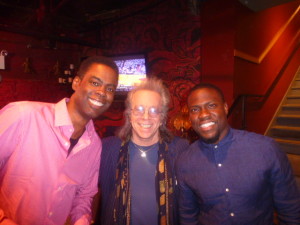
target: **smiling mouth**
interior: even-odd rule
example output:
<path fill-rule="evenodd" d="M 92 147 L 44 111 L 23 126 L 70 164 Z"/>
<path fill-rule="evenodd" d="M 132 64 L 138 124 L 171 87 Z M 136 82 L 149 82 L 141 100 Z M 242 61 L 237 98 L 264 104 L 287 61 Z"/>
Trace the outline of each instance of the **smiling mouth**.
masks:
<path fill-rule="evenodd" d="M 148 124 L 141 124 L 139 125 L 143 128 L 150 128 L 152 126 Z"/>
<path fill-rule="evenodd" d="M 100 107 L 104 105 L 102 102 L 92 99 L 89 99 L 90 102 L 94 105 L 98 107 Z"/>
<path fill-rule="evenodd" d="M 203 128 L 207 128 L 214 125 L 215 124 L 217 123 L 213 122 L 209 122 L 207 123 L 201 124 L 200 127 Z"/>

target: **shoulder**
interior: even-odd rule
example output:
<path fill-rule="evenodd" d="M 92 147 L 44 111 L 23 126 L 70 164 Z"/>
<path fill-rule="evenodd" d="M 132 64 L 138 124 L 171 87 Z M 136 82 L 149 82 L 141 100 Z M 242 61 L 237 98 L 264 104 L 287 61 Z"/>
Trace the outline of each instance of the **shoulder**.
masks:
<path fill-rule="evenodd" d="M 180 159 L 184 160 L 185 162 L 191 158 L 194 158 L 194 154 L 196 154 L 200 148 L 199 147 L 199 142 L 198 140 L 194 142 L 188 146 L 186 148 L 180 155 Z"/>
<path fill-rule="evenodd" d="M 21 111 L 28 112 L 29 110 L 29 112 L 34 110 L 37 109 L 44 107 L 46 105 L 51 104 L 49 103 L 42 102 L 26 101 L 18 101 L 16 102 L 12 102 L 3 107 L 2 111 L 3 110 L 13 109 L 17 109 Z"/>
<path fill-rule="evenodd" d="M 118 137 L 114 136 L 110 136 L 112 137 L 107 137 L 102 139 L 102 149 L 101 156 L 100 171 L 100 175 L 103 179 L 101 183 L 101 178 L 100 181 L 101 185 L 109 185 L 102 182 L 105 181 L 113 179 L 114 177 L 115 169 L 116 169 L 119 155 L 119 153 L 122 141 Z"/>
<path fill-rule="evenodd" d="M 116 136 L 108 136 L 110 137 L 106 137 L 102 139 L 102 142 L 103 148 L 106 147 L 111 146 L 115 146 L 119 145 L 120 146 L 122 142 L 121 139 Z"/>
<path fill-rule="evenodd" d="M 241 152 L 246 156 L 244 157 L 253 157 L 260 158 L 265 161 L 265 162 L 270 163 L 274 160 L 285 160 L 286 156 L 285 157 L 285 152 L 281 149 L 279 145 L 273 138 L 252 132 L 246 131 L 234 130 L 233 141 L 234 142 L 232 147 L 239 150 Z"/>
<path fill-rule="evenodd" d="M 183 151 L 181 153 L 178 157 L 175 164 L 177 169 L 177 172 L 182 171 L 188 170 L 189 168 L 194 167 L 191 165 L 198 165 L 202 158 L 203 157 L 200 150 L 199 145 L 199 141 L 197 140 L 190 145 Z"/>
<path fill-rule="evenodd" d="M 245 146 L 245 144 L 252 147 L 261 146 L 268 147 L 266 146 L 273 147 L 277 145 L 277 144 L 274 139 L 271 138 L 267 136 L 264 136 L 264 135 L 248 131 L 232 129 L 234 141 L 242 144 Z"/>
<path fill-rule="evenodd" d="M 11 118 L 15 118 L 15 120 L 25 118 L 31 115 L 35 115 L 40 113 L 45 106 L 53 105 L 53 104 L 41 102 L 27 101 L 19 101 L 15 102 L 12 102 L 8 104 L 1 109 L 1 117 L 3 117 L 6 115 L 10 117 Z"/>
<path fill-rule="evenodd" d="M 121 139 L 115 136 L 108 136 L 110 137 L 106 137 L 101 140 L 102 142 L 102 157 L 106 158 L 108 157 L 112 157 L 114 155 L 118 154 L 120 147 L 122 142 Z"/>
<path fill-rule="evenodd" d="M 189 146 L 189 144 L 188 140 L 177 136 L 174 136 L 170 143 L 168 144 L 171 146 Z"/>
<path fill-rule="evenodd" d="M 176 136 L 174 137 L 173 138 L 169 144 L 168 142 L 169 148 L 169 149 L 172 153 L 173 152 L 179 153 L 187 149 L 189 145 L 189 143 L 187 139 L 184 139 Z"/>

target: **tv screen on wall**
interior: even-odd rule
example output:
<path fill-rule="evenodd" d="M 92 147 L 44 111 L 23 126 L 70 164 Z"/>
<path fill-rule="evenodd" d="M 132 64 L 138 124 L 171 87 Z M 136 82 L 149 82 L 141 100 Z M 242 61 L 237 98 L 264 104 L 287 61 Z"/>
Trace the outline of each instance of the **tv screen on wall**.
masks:
<path fill-rule="evenodd" d="M 129 55 L 123 55 L 110 57 L 115 61 L 119 69 L 119 82 L 117 88 L 117 93 L 125 94 L 147 77 L 146 60 L 146 56 L 143 54 L 133 54 Z"/>

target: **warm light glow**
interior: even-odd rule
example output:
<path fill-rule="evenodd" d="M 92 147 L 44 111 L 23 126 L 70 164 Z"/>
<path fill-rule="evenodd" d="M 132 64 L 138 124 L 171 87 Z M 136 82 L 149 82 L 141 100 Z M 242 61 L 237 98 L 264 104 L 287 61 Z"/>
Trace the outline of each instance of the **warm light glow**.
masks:
<path fill-rule="evenodd" d="M 189 119 L 188 110 L 187 106 L 186 105 L 181 108 L 180 112 L 178 112 L 175 116 L 174 121 L 173 119 L 173 124 L 176 130 L 180 130 L 180 131 L 184 130 L 184 131 L 188 130 L 191 126 L 191 123 Z"/>

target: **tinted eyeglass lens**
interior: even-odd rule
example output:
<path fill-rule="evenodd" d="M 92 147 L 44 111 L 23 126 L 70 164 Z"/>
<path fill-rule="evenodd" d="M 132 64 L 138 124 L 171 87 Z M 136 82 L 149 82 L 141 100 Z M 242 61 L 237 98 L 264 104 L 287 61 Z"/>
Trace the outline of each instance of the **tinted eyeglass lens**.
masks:
<path fill-rule="evenodd" d="M 139 107 L 134 107 L 136 108 L 132 109 L 133 115 L 138 116 L 143 116 L 146 110 L 145 109 L 143 106 L 137 106 Z M 158 116 L 161 113 L 160 110 L 154 107 L 150 107 L 149 109 L 148 107 L 148 114 L 149 116 L 154 118 Z"/>

